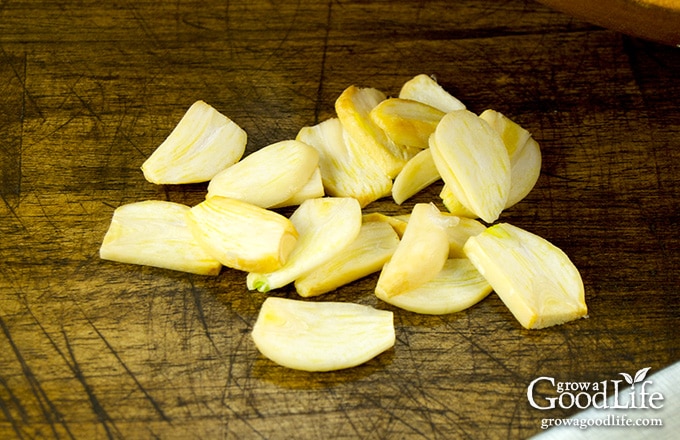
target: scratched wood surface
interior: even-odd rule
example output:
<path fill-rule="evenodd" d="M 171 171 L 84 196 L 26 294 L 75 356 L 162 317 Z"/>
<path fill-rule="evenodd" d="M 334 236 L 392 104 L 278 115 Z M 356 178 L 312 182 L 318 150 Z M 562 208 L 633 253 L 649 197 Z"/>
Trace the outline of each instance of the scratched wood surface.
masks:
<path fill-rule="evenodd" d="M 104 439 L 315 438 L 435 439 L 462 438 L 525 438 L 540 432 L 540 418 L 567 415 L 574 411 L 538 411 L 527 403 L 526 389 L 531 380 L 544 374 L 563 380 L 599 381 L 649 366 L 654 372 L 680 359 L 678 348 L 680 157 L 680 51 L 637 40 L 575 20 L 530 1 L 331 1 L 327 2 L 195 1 L 44 2 L 34 1 L 0 3 L 0 438 Z M 524 331 L 494 294 L 467 311 L 435 318 L 394 310 L 371 295 L 377 277 L 367 277 L 321 299 L 353 301 L 395 311 L 397 341 L 394 349 L 355 369 L 313 375 L 277 367 L 257 353 L 249 334 L 264 296 L 247 291 L 243 273 L 226 270 L 214 278 L 100 261 L 97 251 L 115 208 L 125 203 L 157 198 L 195 205 L 205 194 L 205 185 L 155 186 L 145 181 L 139 168 L 195 99 L 205 100 L 240 124 L 249 134 L 248 152 L 295 135 L 298 129 L 333 115 L 333 101 L 349 84 L 376 87 L 394 96 L 403 82 L 419 73 L 432 74 L 473 111 L 496 108 L 530 129 L 543 148 L 543 168 L 537 186 L 524 201 L 503 214 L 502 219 L 542 235 L 566 251 L 583 274 L 590 318 L 542 331 Z M 398 208 L 386 198 L 369 206 L 366 211 L 405 212 L 417 201 L 437 201 L 437 184 Z M 286 287 L 274 294 L 294 298 L 295 292 Z"/>

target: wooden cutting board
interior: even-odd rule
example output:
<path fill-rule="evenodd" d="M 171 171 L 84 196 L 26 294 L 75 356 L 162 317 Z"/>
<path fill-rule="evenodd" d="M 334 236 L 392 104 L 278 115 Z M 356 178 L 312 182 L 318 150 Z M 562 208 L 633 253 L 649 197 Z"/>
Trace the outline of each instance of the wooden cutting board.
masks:
<path fill-rule="evenodd" d="M 321 2 L 203 2 L 5 2 L 0 13 L 0 438 L 303 438 L 525 438 L 540 432 L 542 418 L 572 415 L 577 408 L 539 410 L 528 404 L 527 387 L 536 377 L 549 376 L 559 381 L 604 381 L 648 367 L 652 373 L 678 360 L 679 201 L 680 125 L 680 54 L 676 49 L 628 37 L 581 22 L 534 2 L 435 1 Z M 475 112 L 494 107 L 529 129 L 542 146 L 542 175 L 530 195 L 500 218 L 545 237 L 568 253 L 583 275 L 590 318 L 540 331 L 523 330 L 494 293 L 468 311 L 442 316 L 422 316 L 391 308 L 373 296 L 376 277 L 372 275 L 316 300 L 353 301 L 395 311 L 396 347 L 360 367 L 322 375 L 286 370 L 261 357 L 249 333 L 265 295 L 247 291 L 244 273 L 228 270 L 213 278 L 99 260 L 98 249 L 116 206 L 156 198 L 194 205 L 203 199 L 207 185 L 159 186 L 146 182 L 139 168 L 195 100 L 203 99 L 237 122 L 249 135 L 247 154 L 273 142 L 294 137 L 299 129 L 333 116 L 334 99 L 349 85 L 374 87 L 394 96 L 405 81 L 420 73 L 430 74 Z M 365 212 L 407 213 L 415 202 L 439 201 L 437 183 L 399 207 L 387 198 L 366 207 Z M 287 287 L 271 294 L 295 298 L 294 289 Z"/>

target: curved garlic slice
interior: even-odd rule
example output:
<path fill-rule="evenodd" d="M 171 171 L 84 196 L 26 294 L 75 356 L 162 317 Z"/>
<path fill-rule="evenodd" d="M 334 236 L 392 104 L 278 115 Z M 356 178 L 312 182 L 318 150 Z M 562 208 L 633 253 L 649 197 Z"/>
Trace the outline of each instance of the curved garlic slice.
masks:
<path fill-rule="evenodd" d="M 467 258 L 456 258 L 447 260 L 441 271 L 433 278 L 427 282 L 413 289 L 401 294 L 390 297 L 381 293 L 375 292 L 378 298 L 394 306 L 416 313 L 437 315 L 458 312 L 471 307 L 486 297 L 493 290 L 488 282 L 475 268 Z"/>
<path fill-rule="evenodd" d="M 505 207 L 509 196 L 511 183 L 511 170 L 510 157 L 501 137 L 489 124 L 468 110 L 459 110 L 445 114 L 430 139 L 430 147 L 435 164 L 445 184 L 462 204 L 487 223 L 495 222 Z"/>
<path fill-rule="evenodd" d="M 501 299 L 523 327 L 530 329 L 536 329 L 564 323 L 587 315 L 587 307 L 585 301 L 584 286 L 579 272 L 564 252 L 543 238 L 527 231 L 507 223 L 499 223 L 488 228 L 480 234 L 469 238 L 464 247 L 464 252 L 477 269 L 488 281 Z"/>
<path fill-rule="evenodd" d="M 264 301 L 252 331 L 252 338 L 258 350 L 266 357 L 278 364 L 288 368 L 307 371 L 330 371 L 353 367 L 364 363 L 394 346 L 395 334 L 392 312 L 354 303 L 332 302 L 316 302 L 269 297 Z"/>

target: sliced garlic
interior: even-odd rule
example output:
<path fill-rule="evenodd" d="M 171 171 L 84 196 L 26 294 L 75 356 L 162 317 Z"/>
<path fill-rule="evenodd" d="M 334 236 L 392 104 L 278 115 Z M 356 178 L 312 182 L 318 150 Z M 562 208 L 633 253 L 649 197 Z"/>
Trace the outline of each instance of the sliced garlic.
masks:
<path fill-rule="evenodd" d="M 360 204 L 354 198 L 343 198 L 325 197 L 307 200 L 300 205 L 291 216 L 290 220 L 299 234 L 299 238 L 295 247 L 290 254 L 287 262 L 281 267 L 273 271 L 253 271 L 247 275 L 247 289 L 265 292 L 282 287 L 307 274 L 331 259 L 351 243 L 358 235 L 361 227 L 362 219 Z"/>
<path fill-rule="evenodd" d="M 490 109 L 481 113 L 479 117 L 484 120 L 496 131 L 500 134 L 509 154 L 511 165 L 511 186 L 505 208 L 509 208 L 523 199 L 534 187 L 540 175 L 542 159 L 539 144 L 533 139 L 528 131 L 501 113 Z"/>
<path fill-rule="evenodd" d="M 579 271 L 564 252 L 543 238 L 527 231 L 507 223 L 499 223 L 488 228 L 482 233 L 468 239 L 464 247 L 465 253 L 477 269 L 488 281 L 501 299 L 524 328 L 537 329 L 565 323 L 587 315 L 587 307 L 585 301 L 584 287 Z"/>
<path fill-rule="evenodd" d="M 337 116 L 350 138 L 360 145 L 363 153 L 373 160 L 388 177 L 394 178 L 399 172 L 408 159 L 417 153 L 418 149 L 396 145 L 370 117 L 371 110 L 386 98 L 384 93 L 374 88 L 361 88 L 354 86 L 350 86 L 342 92 L 335 102 L 335 108 Z"/>
<path fill-rule="evenodd" d="M 495 221 L 505 207 L 509 194 L 511 182 L 511 171 L 509 154 L 500 135 L 483 120 L 469 110 L 459 110 L 445 114 L 431 138 L 430 147 L 435 164 L 445 183 L 462 204 L 488 223 Z"/>
<path fill-rule="evenodd" d="M 438 315 L 458 312 L 466 309 L 474 305 L 486 297 L 493 290 L 488 282 L 475 268 L 467 258 L 447 259 L 441 271 L 434 277 L 421 285 L 396 296 L 388 296 L 383 293 L 376 292 L 378 298 L 394 306 L 416 313 Z"/>
<path fill-rule="evenodd" d="M 453 223 L 457 222 L 457 218 L 444 217 L 433 203 L 419 203 L 414 206 L 401 241 L 390 259 L 384 266 L 380 273 L 375 290 L 377 295 L 388 297 L 397 295 L 413 289 L 434 277 L 442 268 L 449 254 L 449 247 L 446 229 Z"/>
<path fill-rule="evenodd" d="M 247 133 L 231 120 L 203 101 L 197 101 L 187 111 L 169 135 L 146 160 L 141 167 L 145 177 L 149 182 L 157 184 L 179 184 L 205 182 L 213 178 L 216 174 L 240 160 L 244 153 L 247 141 Z"/>
<path fill-rule="evenodd" d="M 264 301 L 252 331 L 252 338 L 257 348 L 265 357 L 282 366 L 293 369 L 314 372 L 331 371 L 354 367 L 363 364 L 394 346 L 396 340 L 392 312 L 352 303 L 332 302 L 316 302 L 269 297 Z"/>
<path fill-rule="evenodd" d="M 474 219 L 463 217 L 458 217 L 458 222 L 446 228 L 446 231 L 449 244 L 449 258 L 465 258 L 464 245 L 470 237 L 475 236 L 485 231 L 486 226 L 480 222 Z M 447 215 L 446 213 L 442 213 L 442 215 Z"/>
<path fill-rule="evenodd" d="M 427 104 L 417 101 L 398 98 L 388 98 L 379 103 L 371 110 L 369 115 L 375 124 L 379 126 L 395 144 L 406 147 L 414 147 L 420 149 L 429 148 L 428 139 L 445 113 Z"/>
<path fill-rule="evenodd" d="M 377 212 L 363 214 L 363 223 L 374 222 L 384 222 L 390 225 L 394 230 L 397 234 L 400 239 L 402 238 L 406 228 L 410 214 L 393 216 Z"/>
<path fill-rule="evenodd" d="M 380 270 L 389 259 L 399 243 L 398 235 L 389 223 L 381 221 L 369 221 L 363 223 L 356 239 L 348 246 L 326 263 L 318 267 L 308 274 L 298 278 L 295 282 L 296 291 L 300 296 L 307 297 L 315 296 L 329 292 Z"/>
<path fill-rule="evenodd" d="M 362 147 L 348 137 L 339 119 L 331 118 L 316 125 L 302 128 L 297 135 L 296 139 L 315 148 L 319 154 L 319 165 L 322 180 L 325 191 L 329 196 L 338 197 L 352 197 L 358 200 L 362 208 L 378 199 L 389 195 L 392 187 L 392 181 L 372 159 L 360 149 Z"/>
<path fill-rule="evenodd" d="M 276 212 L 242 201 L 218 196 L 214 196 L 191 208 L 187 215 L 188 223 L 193 235 L 205 250 L 225 266 L 244 271 L 273 271 L 283 266 L 297 243 L 298 233 L 290 220 Z"/>
<path fill-rule="evenodd" d="M 421 151 L 408 161 L 394 180 L 392 188 L 392 196 L 395 202 L 399 205 L 414 195 L 441 179 L 438 171 L 435 165 L 430 148 Z"/>
<path fill-rule="evenodd" d="M 325 193 L 321 176 L 320 168 L 317 167 L 307 183 L 298 191 L 289 198 L 281 202 L 271 206 L 270 208 L 279 208 L 299 205 L 306 200 L 310 199 L 323 197 Z"/>
<path fill-rule="evenodd" d="M 208 197 L 219 196 L 245 201 L 264 208 L 268 208 L 288 200 L 305 186 L 318 166 L 319 155 L 315 148 L 296 140 L 279 141 L 264 147 L 247 156 L 235 164 L 225 169 L 212 178 L 208 186 Z"/>
<path fill-rule="evenodd" d="M 186 215 L 190 209 L 188 206 L 173 202 L 149 200 L 120 206 L 114 211 L 111 223 L 100 248 L 100 255 L 102 259 L 125 263 L 144 265 L 204 275 L 217 275 L 222 267 L 221 263 L 204 250 L 194 238 L 187 224 Z"/>
<path fill-rule="evenodd" d="M 420 74 L 403 84 L 399 94 L 399 98 L 413 100 L 427 104 L 445 113 L 457 110 L 462 110 L 466 108 L 464 104 L 441 87 L 435 79 L 425 74 Z"/>

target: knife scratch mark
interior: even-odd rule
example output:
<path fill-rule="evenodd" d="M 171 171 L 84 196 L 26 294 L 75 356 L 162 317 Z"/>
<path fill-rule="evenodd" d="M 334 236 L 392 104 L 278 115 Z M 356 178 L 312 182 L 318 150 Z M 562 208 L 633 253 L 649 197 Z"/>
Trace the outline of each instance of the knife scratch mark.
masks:
<path fill-rule="evenodd" d="M 86 379 L 84 374 L 80 367 L 80 365 L 76 358 L 69 339 L 65 330 L 62 329 L 62 333 L 68 354 L 71 360 L 69 365 L 75 377 L 80 383 L 85 391 L 93 411 L 98 420 L 103 427 L 109 439 L 120 438 L 123 437 L 116 427 L 113 421 L 106 410 L 102 405 L 92 388 Z"/>
<path fill-rule="evenodd" d="M 328 3 L 324 37 L 323 44 L 320 69 L 316 98 L 316 102 L 314 112 L 314 124 L 318 124 L 319 122 L 323 98 L 323 89 L 326 70 L 327 55 L 330 35 L 332 12 L 332 8 L 333 0 L 329 0 Z"/>
<path fill-rule="evenodd" d="M 196 311 L 199 322 L 203 330 L 206 337 L 219 356 L 221 352 L 217 346 L 214 341 L 207 322 L 205 316 L 203 306 L 201 301 L 201 297 L 192 279 L 190 279 L 191 291 L 193 301 Z"/>
<path fill-rule="evenodd" d="M 6 380 L 0 375 L 0 386 L 2 386 L 8 394 L 12 405 L 18 411 L 20 419 L 24 424 L 28 424 L 28 417 L 24 406 L 9 386 Z M 0 399 L 0 408 L 6 419 L 11 425 L 16 434 L 21 438 L 23 438 L 20 427 L 11 412 L 9 406 L 4 399 Z"/>
<path fill-rule="evenodd" d="M 151 404 L 156 412 L 157 412 L 163 421 L 169 422 L 172 420 L 165 413 L 158 403 L 149 393 L 139 381 L 136 375 L 131 371 L 127 365 L 121 358 L 118 353 L 94 324 L 88 317 L 85 317 L 88 323 L 120 364 L 146 398 Z"/>
<path fill-rule="evenodd" d="M 0 328 L 7 339 L 17 360 L 21 366 L 22 372 L 29 384 L 31 390 L 37 401 L 41 411 L 50 428 L 55 438 L 60 437 L 56 427 L 58 423 L 64 427 L 71 438 L 73 437 L 54 404 L 47 395 L 40 382 L 36 377 L 26 361 L 15 343 L 7 326 L 4 320 L 0 316 Z"/>

